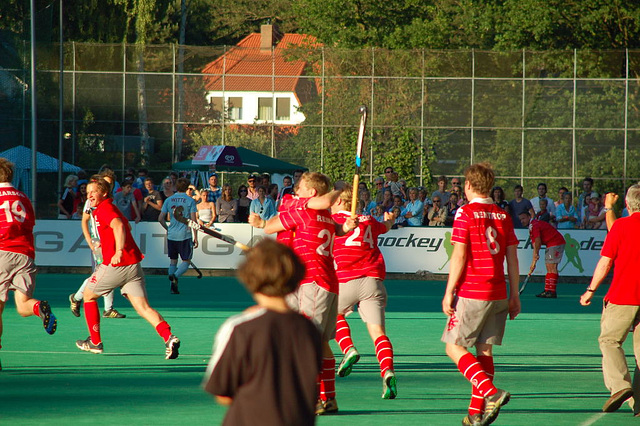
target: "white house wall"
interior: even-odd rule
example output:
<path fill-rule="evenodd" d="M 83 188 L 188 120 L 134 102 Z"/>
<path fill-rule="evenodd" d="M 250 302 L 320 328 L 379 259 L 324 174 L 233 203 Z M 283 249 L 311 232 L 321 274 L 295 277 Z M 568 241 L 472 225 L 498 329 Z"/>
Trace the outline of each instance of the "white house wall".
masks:
<path fill-rule="evenodd" d="M 302 123 L 305 119 L 305 115 L 299 112 L 300 104 L 294 92 L 231 92 L 209 91 L 206 96 L 207 103 L 211 103 L 211 98 L 222 97 L 225 99 L 225 106 L 228 106 L 228 99 L 234 97 L 238 97 L 242 98 L 242 120 L 233 120 L 232 122 L 236 124 L 254 124 L 267 123 L 272 121 L 261 120 L 257 120 L 258 114 L 258 98 L 263 98 L 270 97 L 274 99 L 273 106 L 275 110 L 275 99 L 282 98 L 289 98 L 290 102 L 290 120 L 275 120 L 275 124 L 288 125 L 296 125 Z"/>

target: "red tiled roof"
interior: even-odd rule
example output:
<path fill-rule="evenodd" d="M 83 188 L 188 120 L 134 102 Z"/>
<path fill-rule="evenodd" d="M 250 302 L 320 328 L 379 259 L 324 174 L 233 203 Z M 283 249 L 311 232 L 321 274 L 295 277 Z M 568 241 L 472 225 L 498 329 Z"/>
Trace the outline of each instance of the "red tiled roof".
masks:
<path fill-rule="evenodd" d="M 257 91 L 294 92 L 299 78 L 303 73 L 307 61 L 301 60 L 287 60 L 282 51 L 292 46 L 311 46 L 316 45 L 316 38 L 312 36 L 286 33 L 275 46 L 271 56 L 271 51 L 262 52 L 260 48 L 261 33 L 253 33 L 246 37 L 222 56 L 204 67 L 203 74 L 217 74 L 211 77 L 205 77 L 205 88 L 210 91 L 222 91 L 224 86 L 224 91 Z M 273 79 L 271 75 L 278 75 Z M 221 74 L 225 74 L 224 80 Z"/>

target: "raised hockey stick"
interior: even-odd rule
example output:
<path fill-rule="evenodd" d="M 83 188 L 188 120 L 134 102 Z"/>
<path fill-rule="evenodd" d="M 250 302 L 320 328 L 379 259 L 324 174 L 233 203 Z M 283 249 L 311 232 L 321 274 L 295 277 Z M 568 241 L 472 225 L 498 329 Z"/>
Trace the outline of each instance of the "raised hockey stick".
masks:
<path fill-rule="evenodd" d="M 194 261 L 190 261 L 190 265 L 195 271 L 198 275 L 197 274 L 197 279 L 201 279 L 203 275 L 199 268 L 192 262 Z"/>
<path fill-rule="evenodd" d="M 189 218 L 184 217 L 183 212 L 184 208 L 182 206 L 178 206 L 173 210 L 173 214 L 175 219 L 193 229 L 195 229 L 213 237 L 219 239 L 228 243 L 234 245 L 244 251 L 251 249 L 246 245 L 237 241 L 231 237 L 206 227 L 204 227 Z"/>
<path fill-rule="evenodd" d="M 359 134 L 358 134 L 356 154 L 356 170 L 354 175 L 352 193 L 351 217 L 356 218 L 356 210 L 358 203 L 358 190 L 360 169 L 362 160 L 361 158 L 367 115 L 367 107 L 363 105 L 359 107 L 360 121 Z"/>
<path fill-rule="evenodd" d="M 522 294 L 526 287 L 531 276 L 531 274 L 528 274 L 521 286 L 519 292 L 519 294 Z"/>

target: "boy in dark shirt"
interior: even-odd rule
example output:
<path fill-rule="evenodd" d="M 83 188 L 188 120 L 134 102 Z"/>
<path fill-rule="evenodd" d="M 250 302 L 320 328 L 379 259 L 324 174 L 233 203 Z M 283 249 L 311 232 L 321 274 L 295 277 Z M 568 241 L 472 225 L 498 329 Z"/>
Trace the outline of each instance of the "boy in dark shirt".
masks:
<path fill-rule="evenodd" d="M 296 290 L 305 273 L 305 267 L 290 248 L 271 239 L 264 239 L 249 251 L 244 262 L 238 269 L 238 276 L 258 304 L 227 320 L 219 330 L 216 336 L 213 355 L 209 363 L 204 382 L 204 389 L 215 396 L 219 404 L 230 405 L 223 423 L 227 425 L 314 425 L 317 394 L 316 382 L 322 361 L 320 332 L 311 321 L 290 309 L 284 299 L 286 295 Z"/>

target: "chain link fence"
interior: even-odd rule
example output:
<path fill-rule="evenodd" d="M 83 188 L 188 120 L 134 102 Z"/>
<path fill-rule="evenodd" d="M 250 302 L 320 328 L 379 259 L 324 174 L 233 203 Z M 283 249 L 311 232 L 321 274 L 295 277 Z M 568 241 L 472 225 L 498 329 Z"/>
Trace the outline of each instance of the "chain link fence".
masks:
<path fill-rule="evenodd" d="M 467 165 L 483 160 L 493 163 L 501 185 L 524 184 L 526 195 L 534 196 L 538 181 L 548 182 L 551 196 L 561 185 L 576 190 L 586 175 L 596 179 L 595 189 L 620 191 L 640 178 L 640 51 L 528 51 L 506 52 L 478 51 L 394 51 L 379 49 L 347 50 L 311 46 L 262 51 L 259 57 L 237 47 L 150 46 L 68 43 L 64 45 L 64 65 L 59 63 L 58 45 L 37 49 L 38 149 L 57 157 L 59 134 L 64 134 L 64 160 L 92 170 L 107 162 L 121 168 L 144 165 L 152 169 L 170 169 L 172 163 L 190 158 L 200 144 L 240 145 L 280 159 L 328 173 L 332 178 L 347 178 L 353 173 L 359 104 L 369 107 L 363 178 L 370 181 L 391 164 L 412 185 L 433 185 L 433 176 L 459 176 Z M 0 138 L 7 147 L 30 144 L 28 48 L 15 49 L 23 67 L 10 66 L 17 61 L 0 60 Z M 64 76 L 63 123 L 59 123 L 59 81 Z M 292 73 L 286 66 L 299 64 L 299 70 Z"/>

